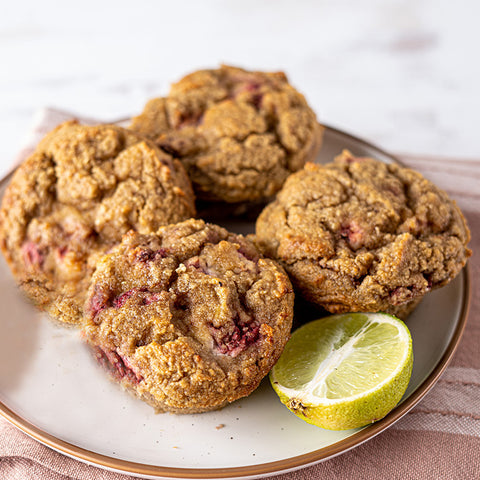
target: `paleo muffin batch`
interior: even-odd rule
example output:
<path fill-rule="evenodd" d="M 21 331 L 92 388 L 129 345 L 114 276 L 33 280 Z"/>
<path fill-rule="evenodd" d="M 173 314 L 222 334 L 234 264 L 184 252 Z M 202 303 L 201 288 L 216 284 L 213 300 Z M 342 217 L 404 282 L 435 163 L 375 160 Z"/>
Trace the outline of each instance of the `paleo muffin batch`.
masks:
<path fill-rule="evenodd" d="M 1 248 L 16 278 L 29 297 L 41 308 L 46 310 L 57 320 L 70 324 L 81 324 L 85 293 L 99 257 L 120 240 L 131 229 L 144 233 L 153 233 L 162 225 L 177 222 L 195 215 L 195 206 L 190 182 L 180 162 L 133 132 L 111 125 L 87 127 L 72 121 L 58 126 L 42 140 L 35 151 L 16 171 L 5 193 L 0 213 L 1 231 Z"/>
<path fill-rule="evenodd" d="M 279 261 L 283 265 L 297 290 L 310 301 L 333 313 L 384 311 L 405 318 L 428 291 L 445 285 L 459 273 L 471 252 L 466 246 L 471 237 L 464 218 L 456 204 L 449 199 L 446 193 L 418 173 L 395 164 L 388 164 L 369 158 L 357 158 L 345 150 L 333 163 L 322 165 L 308 163 L 304 169 L 290 176 L 275 200 L 266 207 L 260 215 L 256 223 L 257 243 L 264 254 Z"/>
<path fill-rule="evenodd" d="M 315 115 L 303 96 L 290 85 L 283 73 L 250 72 L 229 66 L 222 66 L 215 70 L 201 70 L 188 75 L 172 86 L 168 97 L 150 100 L 141 114 L 133 119 L 130 128 L 154 141 L 157 145 L 181 159 L 192 182 L 197 198 L 231 203 L 264 200 L 274 195 L 281 187 L 289 174 L 302 168 L 306 161 L 313 161 L 320 147 L 323 129 L 318 123 Z"/>
<path fill-rule="evenodd" d="M 84 337 L 95 350 L 97 358 L 106 365 L 123 385 L 158 410 L 179 413 L 195 413 L 219 408 L 252 392 L 278 359 L 289 336 L 292 323 L 293 289 L 282 267 L 272 260 L 261 257 L 253 244 L 243 237 L 199 220 L 192 219 L 160 228 L 155 235 L 141 235 L 133 231 L 123 237 L 123 241 L 100 261 L 93 275 L 85 311 Z"/>
<path fill-rule="evenodd" d="M 298 293 L 329 312 L 386 311 L 405 317 L 429 290 L 445 285 L 457 275 L 471 253 L 467 246 L 470 236 L 463 214 L 445 193 L 413 170 L 344 152 L 328 165 L 313 164 L 321 143 L 323 129 L 302 95 L 290 85 L 283 73 L 252 72 L 222 65 L 219 69 L 194 72 L 173 85 L 168 96 L 149 101 L 127 130 L 113 125 L 84 126 L 68 121 L 49 133 L 15 173 L 5 193 L 0 212 L 0 246 L 19 285 L 32 300 L 59 322 L 82 326 L 82 335 L 98 360 L 124 387 L 163 412 L 188 413 L 213 410 L 252 392 L 275 363 L 289 337 L 293 316 L 293 285 Z M 195 197 L 218 205 L 266 202 L 278 194 L 257 218 L 256 235 L 250 240 L 195 218 Z"/>

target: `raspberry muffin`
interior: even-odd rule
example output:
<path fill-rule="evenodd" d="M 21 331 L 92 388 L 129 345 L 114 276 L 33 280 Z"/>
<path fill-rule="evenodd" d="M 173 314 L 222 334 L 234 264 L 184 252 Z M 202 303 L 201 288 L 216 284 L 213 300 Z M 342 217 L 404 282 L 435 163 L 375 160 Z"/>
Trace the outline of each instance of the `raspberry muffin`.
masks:
<path fill-rule="evenodd" d="M 272 260 L 263 258 L 251 242 L 218 226 L 191 219 L 181 223 L 160 228 L 157 235 L 143 235 L 133 232 L 128 233 L 120 244 L 101 259 L 93 276 L 85 307 L 86 317 L 83 335 L 98 359 L 123 386 L 160 411 L 179 413 L 195 413 L 219 408 L 252 392 L 277 360 L 289 336 L 293 313 L 293 296 L 291 284 L 284 270 Z"/>
<path fill-rule="evenodd" d="M 203 200 L 233 203 L 264 200 L 277 192 L 289 174 L 301 168 L 307 160 L 313 160 L 320 146 L 322 130 L 316 121 L 316 117 L 303 96 L 289 84 L 285 75 L 281 72 L 271 73 L 248 71 L 228 66 L 222 66 L 218 69 L 197 71 L 188 75 L 172 86 L 168 97 L 150 100 L 141 115 L 134 118 L 130 128 L 150 138 L 157 144 L 182 160 L 192 181 L 197 197 Z"/>
<path fill-rule="evenodd" d="M 123 234 L 131 229 L 144 233 L 154 232 L 162 225 L 183 220 L 195 215 L 194 200 L 190 182 L 180 162 L 136 134 L 115 126 L 84 126 L 68 121 L 56 128 L 41 141 L 36 150 L 16 171 L 5 193 L 0 213 L 0 246 L 18 282 L 37 305 L 62 322 L 74 324 L 80 321 L 87 288 L 98 257 L 114 244 L 120 241 Z"/>
<path fill-rule="evenodd" d="M 416 172 L 395 164 L 386 164 L 370 158 L 356 158 L 346 150 L 332 163 L 325 165 L 307 164 L 304 169 L 290 176 L 275 201 L 266 207 L 257 220 L 256 231 L 258 245 L 264 254 L 279 261 L 289 274 L 293 284 L 306 298 L 333 313 L 356 311 L 384 311 L 405 317 L 424 295 L 431 290 L 445 285 L 459 273 L 471 253 L 467 246 L 470 234 L 462 213 L 446 193 Z"/>

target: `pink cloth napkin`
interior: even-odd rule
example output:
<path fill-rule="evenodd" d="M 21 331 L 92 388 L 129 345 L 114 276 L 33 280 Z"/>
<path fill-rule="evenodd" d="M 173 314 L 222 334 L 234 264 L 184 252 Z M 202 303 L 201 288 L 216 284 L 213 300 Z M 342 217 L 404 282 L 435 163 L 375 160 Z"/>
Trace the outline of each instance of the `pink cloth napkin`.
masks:
<path fill-rule="evenodd" d="M 464 479 L 480 479 L 480 291 L 477 284 L 480 273 L 480 258 L 475 254 L 469 261 L 472 275 L 472 300 L 465 332 L 454 358 L 436 385 L 418 405 L 390 428 L 369 441 L 346 453 L 311 467 L 282 475 L 270 477 L 275 480 L 291 480 L 327 478 L 331 480 L 365 479 Z M 62 480 L 73 479 L 126 480 L 132 477 L 93 467 L 58 453 L 32 439 L 0 417 L 0 480 Z M 471 250 L 480 252 L 480 191 L 477 186 L 480 175 L 480 160 L 451 161 L 445 158 L 403 156 L 402 160 L 409 166 L 423 173 L 455 198 L 464 212 L 472 232 Z M 20 152 L 18 160 L 25 158 L 44 134 L 63 121 L 72 118 L 72 114 L 49 109 L 41 112 L 31 133 L 27 146 Z"/>

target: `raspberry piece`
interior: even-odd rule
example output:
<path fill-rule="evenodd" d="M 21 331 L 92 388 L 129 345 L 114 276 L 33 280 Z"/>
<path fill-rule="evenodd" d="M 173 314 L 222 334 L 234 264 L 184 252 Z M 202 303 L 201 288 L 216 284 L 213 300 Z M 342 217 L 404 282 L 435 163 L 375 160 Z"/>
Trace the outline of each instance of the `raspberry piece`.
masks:
<path fill-rule="evenodd" d="M 251 324 L 240 327 L 236 325 L 232 334 L 221 339 L 217 344 L 217 349 L 218 353 L 231 356 L 233 359 L 259 339 L 259 326 L 255 324 Z"/>
<path fill-rule="evenodd" d="M 145 297 L 143 301 L 144 305 L 148 305 L 157 301 L 161 299 L 161 294 L 159 293 L 154 293 L 150 295 Z"/>
<path fill-rule="evenodd" d="M 152 250 L 148 249 L 140 251 L 135 257 L 136 261 L 142 262 L 146 263 L 147 262 L 153 261 L 164 258 L 168 255 L 168 251 L 164 248 L 161 248 L 157 250 Z"/>
<path fill-rule="evenodd" d="M 364 245 L 365 237 L 365 232 L 363 228 L 354 220 L 349 222 L 349 223 L 342 225 L 340 232 L 340 237 L 346 238 L 352 248 L 356 250 Z"/>
<path fill-rule="evenodd" d="M 94 347 L 96 360 L 118 380 L 126 378 L 132 383 L 136 385 L 142 381 L 143 377 L 137 375 L 131 367 L 127 359 L 118 354 L 117 352 L 99 347 Z"/>
<path fill-rule="evenodd" d="M 44 260 L 44 255 L 41 250 L 39 246 L 35 243 L 31 241 L 26 241 L 22 247 L 22 252 L 24 261 L 27 266 L 31 266 L 36 267 L 34 266 L 42 267 Z"/>
<path fill-rule="evenodd" d="M 131 296 L 139 291 L 139 289 L 137 288 L 133 288 L 125 292 L 117 297 L 113 300 L 113 307 L 118 309 L 119 308 L 123 307 L 123 306 Z"/>
<path fill-rule="evenodd" d="M 90 299 L 88 307 L 88 311 L 89 311 L 92 319 L 96 319 L 95 318 L 98 314 L 98 313 L 109 306 L 110 300 L 110 296 L 105 291 L 100 289 L 97 284 L 95 285 L 93 294 Z"/>

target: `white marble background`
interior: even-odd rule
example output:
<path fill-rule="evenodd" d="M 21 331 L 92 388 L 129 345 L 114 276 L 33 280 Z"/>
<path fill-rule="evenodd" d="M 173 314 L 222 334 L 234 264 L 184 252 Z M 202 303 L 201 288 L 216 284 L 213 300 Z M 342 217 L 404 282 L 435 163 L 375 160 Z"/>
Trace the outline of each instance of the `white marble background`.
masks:
<path fill-rule="evenodd" d="M 306 0 L 302 1 L 272 0 L 131 1 L 87 0 L 76 2 L 50 0 L 36 1 L 0 1 L 0 175 L 8 169 L 31 123 L 34 112 L 43 106 L 52 106 L 105 120 L 128 116 L 139 112 L 148 98 L 166 93 L 169 84 L 187 72 L 223 62 L 256 69 L 282 69 L 288 74 L 292 83 L 305 94 L 322 121 L 360 136 L 394 152 L 451 156 L 455 158 L 480 158 L 479 114 L 480 110 L 480 2 L 476 0 Z"/>

